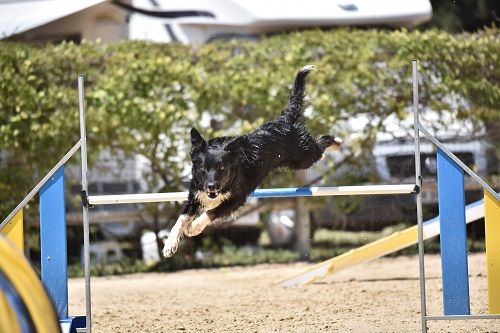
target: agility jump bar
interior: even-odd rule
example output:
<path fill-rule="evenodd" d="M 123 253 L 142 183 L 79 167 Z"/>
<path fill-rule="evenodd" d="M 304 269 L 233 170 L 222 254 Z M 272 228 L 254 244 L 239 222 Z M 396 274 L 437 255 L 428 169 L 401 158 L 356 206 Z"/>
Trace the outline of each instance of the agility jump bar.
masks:
<path fill-rule="evenodd" d="M 248 197 L 260 198 L 287 197 L 333 196 L 358 195 L 382 195 L 405 194 L 418 193 L 418 187 L 414 184 L 398 184 L 396 185 L 376 185 L 354 186 L 320 187 L 275 188 L 265 189 L 258 189 Z M 88 203 L 91 205 L 103 205 L 120 204 L 143 203 L 180 201 L 187 201 L 188 192 L 170 192 L 168 193 L 128 194 L 116 195 L 110 195 L 88 196 Z"/>

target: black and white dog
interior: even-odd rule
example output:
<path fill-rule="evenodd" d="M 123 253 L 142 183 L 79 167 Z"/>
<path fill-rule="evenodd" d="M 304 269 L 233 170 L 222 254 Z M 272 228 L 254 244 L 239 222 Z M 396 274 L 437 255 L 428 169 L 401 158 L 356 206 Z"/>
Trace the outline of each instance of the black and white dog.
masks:
<path fill-rule="evenodd" d="M 231 217 L 237 210 L 245 204 L 247 198 L 270 173 L 282 168 L 295 169 L 306 169 L 322 158 L 325 148 L 337 149 L 343 140 L 329 135 L 322 136 L 317 140 L 308 133 L 303 123 L 303 108 L 304 88 L 307 75 L 313 70 L 314 66 L 309 65 L 302 68 L 296 76 L 288 106 L 276 120 L 267 122 L 250 134 L 236 137 L 220 137 L 206 141 L 194 127 L 191 132 L 192 179 L 189 190 L 188 200 L 181 210 L 181 214 L 172 229 L 165 243 L 163 254 L 166 258 L 172 256 L 177 250 L 180 239 L 183 234 L 190 237 L 198 235 L 215 220 Z"/>

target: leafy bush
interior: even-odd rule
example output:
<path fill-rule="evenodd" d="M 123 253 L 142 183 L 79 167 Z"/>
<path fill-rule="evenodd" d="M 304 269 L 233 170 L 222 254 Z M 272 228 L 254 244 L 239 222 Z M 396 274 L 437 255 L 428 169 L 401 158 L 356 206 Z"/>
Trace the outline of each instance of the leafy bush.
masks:
<path fill-rule="evenodd" d="M 152 188 L 173 191 L 181 187 L 190 125 L 198 126 L 207 135 L 232 134 L 249 131 L 280 112 L 286 103 L 294 73 L 304 64 L 315 64 L 319 70 L 311 78 L 307 93 L 313 110 L 308 124 L 315 133 L 333 132 L 344 135 L 351 131 L 346 121 L 362 115 L 366 121 L 350 140 L 352 170 L 362 159 L 358 156 L 371 150 L 377 131 L 386 130 L 386 118 L 401 120 L 410 117 L 411 93 L 411 59 L 420 59 L 422 106 L 439 112 L 449 111 L 457 118 L 466 118 L 488 127 L 500 120 L 500 29 L 493 28 L 473 34 L 452 35 L 436 30 L 422 32 L 339 29 L 331 31 L 314 30 L 273 36 L 257 42 L 236 40 L 226 43 L 213 43 L 197 47 L 175 44 L 158 44 L 128 41 L 109 45 L 86 43 L 79 45 L 68 43 L 40 47 L 4 42 L 0 42 L 0 148 L 2 152 L 2 163 L 0 169 L 0 211 L 3 217 L 15 206 L 33 185 L 79 138 L 76 78 L 78 73 L 85 73 L 89 147 L 93 160 L 101 149 L 108 147 L 145 155 L 151 161 L 151 171 L 145 178 Z M 203 121 L 204 113 L 211 114 L 215 120 L 210 125 Z"/>

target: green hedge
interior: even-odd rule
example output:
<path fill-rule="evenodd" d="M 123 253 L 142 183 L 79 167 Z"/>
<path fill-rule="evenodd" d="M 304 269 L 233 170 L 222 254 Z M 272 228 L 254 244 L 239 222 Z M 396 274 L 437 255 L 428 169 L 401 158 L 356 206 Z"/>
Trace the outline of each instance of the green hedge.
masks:
<path fill-rule="evenodd" d="M 146 155 L 152 160 L 155 173 L 146 177 L 153 188 L 160 180 L 167 182 L 166 191 L 180 188 L 181 162 L 185 158 L 189 127 L 195 125 L 207 135 L 231 134 L 248 131 L 278 114 L 286 103 L 295 71 L 305 64 L 315 64 L 319 70 L 311 76 L 307 92 L 314 110 L 310 116 L 309 126 L 317 133 L 334 131 L 344 136 L 348 130 L 339 122 L 362 114 L 371 120 L 350 144 L 354 155 L 370 149 L 377 131 L 384 130 L 382 120 L 393 114 L 400 119 L 408 118 L 411 99 L 411 59 L 419 58 L 422 77 L 421 100 L 423 105 L 438 111 L 449 110 L 458 117 L 473 119 L 477 123 L 492 124 L 500 120 L 500 29 L 493 28 L 473 34 L 452 35 L 436 30 L 422 32 L 337 29 L 333 31 L 307 31 L 273 36 L 254 42 L 240 40 L 194 47 L 178 44 L 156 44 L 140 42 L 124 42 L 108 45 L 85 43 L 78 45 L 70 43 L 40 47 L 0 42 L 0 150 L 4 153 L 0 173 L 0 210 L 2 217 L 14 207 L 43 172 L 47 171 L 79 138 L 76 81 L 77 73 L 86 73 L 86 97 L 90 151 L 93 158 L 103 148 L 108 146 Z M 202 128 L 202 112 L 210 112 L 218 121 L 216 126 Z"/>

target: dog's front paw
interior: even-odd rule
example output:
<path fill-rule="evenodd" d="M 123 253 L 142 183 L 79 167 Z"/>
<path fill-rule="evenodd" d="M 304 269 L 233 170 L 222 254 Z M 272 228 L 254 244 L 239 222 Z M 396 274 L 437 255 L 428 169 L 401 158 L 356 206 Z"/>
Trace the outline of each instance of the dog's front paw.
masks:
<path fill-rule="evenodd" d="M 198 235 L 204 230 L 205 226 L 203 222 L 199 220 L 201 219 L 199 218 L 198 218 L 192 222 L 188 227 L 186 231 L 186 235 L 190 237 L 193 237 Z"/>
<path fill-rule="evenodd" d="M 172 239 L 169 237 L 166 241 L 164 247 L 162 251 L 163 256 L 167 258 L 172 256 L 177 250 L 178 249 L 179 241 L 176 239 Z"/>
<path fill-rule="evenodd" d="M 198 235 L 204 230 L 207 225 L 211 223 L 210 219 L 206 213 L 204 213 L 201 215 L 192 222 L 188 227 L 186 231 L 186 233 L 189 237 L 193 237 Z"/>
<path fill-rule="evenodd" d="M 191 225 L 187 230 L 186 233 L 187 236 L 192 237 L 199 235 L 204 229 L 199 226 L 197 227 L 195 227 Z"/>

